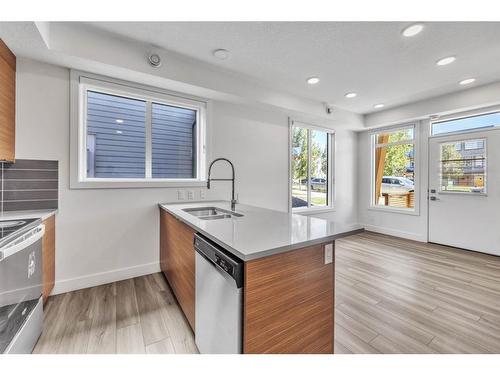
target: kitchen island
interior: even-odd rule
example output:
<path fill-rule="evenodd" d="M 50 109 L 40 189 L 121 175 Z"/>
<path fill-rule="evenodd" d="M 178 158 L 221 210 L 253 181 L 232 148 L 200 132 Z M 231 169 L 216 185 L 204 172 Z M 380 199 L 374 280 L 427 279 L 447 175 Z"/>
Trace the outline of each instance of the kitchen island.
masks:
<path fill-rule="evenodd" d="M 160 204 L 160 265 L 193 330 L 195 322 L 195 251 L 193 246 L 194 234 L 200 233 L 226 251 L 244 262 L 243 315 L 243 353 L 333 353 L 334 301 L 334 266 L 333 247 L 336 239 L 360 232 L 362 228 L 355 224 L 344 224 L 308 216 L 292 214 L 240 204 L 236 205 L 235 215 L 219 219 L 208 219 L 193 215 L 193 209 L 210 207 L 230 211 L 230 203 L 224 201 Z"/>

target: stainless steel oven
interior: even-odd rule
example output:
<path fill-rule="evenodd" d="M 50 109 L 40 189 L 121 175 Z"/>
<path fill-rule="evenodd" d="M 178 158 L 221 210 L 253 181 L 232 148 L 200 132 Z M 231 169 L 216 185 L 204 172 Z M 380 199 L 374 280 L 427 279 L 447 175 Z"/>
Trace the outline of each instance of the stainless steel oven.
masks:
<path fill-rule="evenodd" d="M 42 298 L 42 239 L 44 232 L 44 227 L 40 219 L 0 221 L 0 353 L 31 353 L 41 333 L 43 317 Z"/>

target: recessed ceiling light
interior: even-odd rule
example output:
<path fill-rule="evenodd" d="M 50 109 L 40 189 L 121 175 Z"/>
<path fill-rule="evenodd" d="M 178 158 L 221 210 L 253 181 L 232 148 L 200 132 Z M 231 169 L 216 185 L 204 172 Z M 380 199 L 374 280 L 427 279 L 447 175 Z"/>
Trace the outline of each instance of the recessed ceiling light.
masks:
<path fill-rule="evenodd" d="M 476 81 L 476 79 L 474 78 L 469 78 L 467 79 L 462 80 L 458 83 L 461 85 L 467 85 L 472 83 Z"/>
<path fill-rule="evenodd" d="M 357 96 L 357 93 L 353 92 L 349 92 L 351 93 L 346 93 L 345 96 L 347 98 L 353 98 Z"/>
<path fill-rule="evenodd" d="M 412 37 L 418 34 L 422 31 L 424 27 L 423 24 L 417 23 L 407 27 L 402 31 L 402 35 L 406 37 Z"/>
<path fill-rule="evenodd" d="M 229 58 L 230 57 L 230 53 L 228 50 L 224 49 L 217 49 L 213 51 L 213 56 L 221 60 L 225 60 Z"/>
<path fill-rule="evenodd" d="M 442 58 L 437 61 L 436 64 L 436 65 L 441 66 L 447 65 L 453 63 L 456 59 L 457 58 L 453 56 L 449 56 L 449 57 Z"/>
<path fill-rule="evenodd" d="M 125 121 L 121 119 L 120 119 L 116 119 L 115 122 L 119 124 L 121 124 Z"/>
<path fill-rule="evenodd" d="M 311 85 L 313 85 L 319 83 L 320 81 L 319 77 L 314 76 L 312 77 L 307 78 L 306 82 Z"/>
<path fill-rule="evenodd" d="M 385 105 L 382 103 L 378 103 L 380 104 L 375 104 L 374 107 L 375 109 L 379 109 L 384 107 Z"/>

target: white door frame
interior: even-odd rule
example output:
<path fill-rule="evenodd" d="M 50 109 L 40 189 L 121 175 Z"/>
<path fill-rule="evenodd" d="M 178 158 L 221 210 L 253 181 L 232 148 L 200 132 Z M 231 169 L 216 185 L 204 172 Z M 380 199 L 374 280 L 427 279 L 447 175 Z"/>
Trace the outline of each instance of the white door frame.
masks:
<path fill-rule="evenodd" d="M 427 185 L 426 192 L 427 210 L 426 219 L 427 223 L 426 228 L 427 233 L 426 237 L 429 244 L 430 235 L 429 237 L 430 230 L 429 227 L 430 221 L 430 202 L 429 198 L 430 190 L 430 162 L 431 164 L 430 155 L 430 143 L 432 139 L 454 135 L 461 136 L 480 132 L 495 131 L 500 131 L 500 127 L 487 129 L 477 129 L 463 131 L 459 132 L 442 134 L 433 136 L 432 133 L 432 126 L 433 122 L 438 122 L 448 121 L 457 119 L 484 115 L 497 112 L 500 112 L 500 105 L 495 105 L 472 110 L 455 112 L 452 114 L 441 116 L 435 121 L 430 120 L 426 121 L 421 121 L 421 126 L 426 122 L 428 127 L 427 132 L 427 138 L 426 142 L 427 148 Z"/>
<path fill-rule="evenodd" d="M 427 143 L 427 213 L 427 242 L 430 243 L 430 215 L 431 213 L 430 206 L 431 172 L 431 140 L 438 140 L 442 138 L 456 137 L 457 140 L 476 139 L 480 133 L 484 134 L 485 133 L 496 132 L 500 133 L 500 127 L 494 127 L 494 128 L 471 130 L 466 131 L 442 134 L 434 136 L 429 135 Z M 485 174 L 487 187 L 488 185 L 488 179 L 489 157 L 487 159 Z M 432 122 L 429 122 L 429 134 L 431 131 Z M 452 118 L 460 118 L 463 116 L 455 116 Z M 486 190 L 484 195 L 488 195 L 488 190 Z M 462 249 L 468 251 L 474 251 L 476 250 Z M 460 193 L 448 193 L 451 194 L 462 194 Z M 490 112 L 481 112 L 485 114 Z M 444 246 L 449 246 L 445 244 L 441 244 Z M 486 145 L 486 150 L 489 148 Z"/>

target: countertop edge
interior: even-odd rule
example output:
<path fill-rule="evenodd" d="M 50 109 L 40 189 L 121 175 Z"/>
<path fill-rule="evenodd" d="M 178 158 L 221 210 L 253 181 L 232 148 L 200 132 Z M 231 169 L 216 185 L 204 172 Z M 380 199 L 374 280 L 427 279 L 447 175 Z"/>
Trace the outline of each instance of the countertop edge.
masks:
<path fill-rule="evenodd" d="M 244 261 L 248 261 L 248 257 L 229 246 L 216 238 L 209 233 L 190 222 L 177 215 L 175 212 L 170 210 L 162 204 L 158 204 L 159 208 L 169 213 L 182 222 L 187 225 L 191 228 L 198 232 L 202 234 L 211 240 L 216 243 L 227 251 Z"/>
<path fill-rule="evenodd" d="M 58 209 L 54 209 L 50 210 L 35 210 L 13 211 L 8 211 L 4 212 L 0 215 L 0 219 L 3 220 L 3 219 L 14 220 L 33 218 L 39 218 L 43 221 L 55 215 L 58 211 Z"/>
<path fill-rule="evenodd" d="M 181 217 L 160 203 L 158 204 L 159 208 L 171 214 L 176 218 L 193 229 L 202 234 L 229 252 L 245 262 L 250 261 L 291 251 L 335 240 L 352 235 L 364 232 L 365 228 L 361 228 L 348 231 L 342 233 L 302 242 L 291 245 L 271 248 L 252 255 L 245 255 L 213 236 L 209 233 Z"/>

